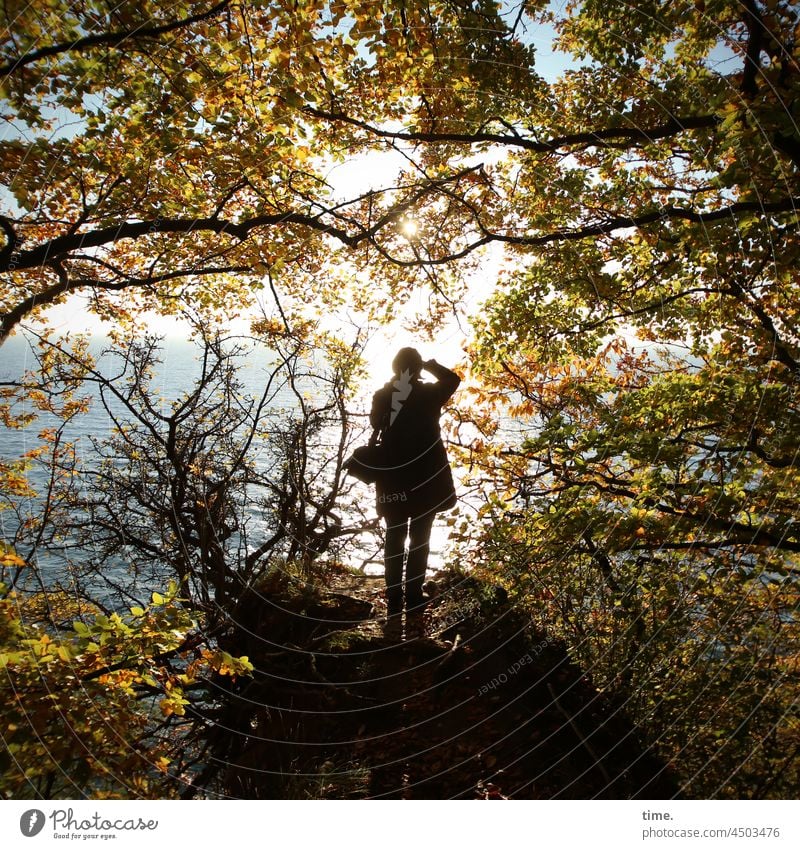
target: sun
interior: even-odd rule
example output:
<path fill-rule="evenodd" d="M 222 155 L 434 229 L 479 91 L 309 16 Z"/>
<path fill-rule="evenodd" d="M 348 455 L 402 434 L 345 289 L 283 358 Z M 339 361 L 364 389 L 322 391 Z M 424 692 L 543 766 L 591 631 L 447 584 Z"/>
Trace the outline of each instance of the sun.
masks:
<path fill-rule="evenodd" d="M 400 223 L 400 230 L 405 237 L 412 238 L 419 232 L 419 225 L 416 220 L 409 218 L 404 218 Z"/>

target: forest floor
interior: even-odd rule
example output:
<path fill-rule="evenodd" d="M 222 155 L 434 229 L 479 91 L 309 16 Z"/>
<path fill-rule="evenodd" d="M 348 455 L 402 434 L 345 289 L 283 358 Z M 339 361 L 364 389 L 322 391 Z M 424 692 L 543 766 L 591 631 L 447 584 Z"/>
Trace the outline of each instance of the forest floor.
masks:
<path fill-rule="evenodd" d="M 253 678 L 241 680 L 220 702 L 212 742 L 213 757 L 225 765 L 220 773 L 222 795 L 240 798 L 583 799 L 672 798 L 677 785 L 665 765 L 645 749 L 621 710 L 570 661 L 564 646 L 537 631 L 504 600 L 504 594 L 458 575 L 441 575 L 424 615 L 424 633 L 403 638 L 385 633 L 379 618 L 385 611 L 381 579 L 343 572 L 330 578 L 324 591 L 283 577 L 243 602 L 230 651 L 248 655 L 255 668 Z"/>

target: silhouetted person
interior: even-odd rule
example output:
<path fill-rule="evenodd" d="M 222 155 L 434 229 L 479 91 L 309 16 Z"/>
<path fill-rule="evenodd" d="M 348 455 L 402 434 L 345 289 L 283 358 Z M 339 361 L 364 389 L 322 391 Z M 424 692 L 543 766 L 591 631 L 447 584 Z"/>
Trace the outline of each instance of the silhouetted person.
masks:
<path fill-rule="evenodd" d="M 425 362 L 415 348 L 402 348 L 392 362 L 394 378 L 374 394 L 370 418 L 373 427 L 381 432 L 390 468 L 385 477 L 376 484 L 377 511 L 386 521 L 386 536 L 384 557 L 389 617 L 398 618 L 405 604 L 406 611 L 421 610 L 431 531 L 435 513 L 454 507 L 456 499 L 452 476 L 445 448 L 440 435 L 439 420 L 442 407 L 460 384 L 460 376 L 432 359 Z M 437 379 L 434 383 L 421 382 L 420 375 L 424 369 Z M 404 582 L 403 571 L 407 536 L 409 540 Z"/>

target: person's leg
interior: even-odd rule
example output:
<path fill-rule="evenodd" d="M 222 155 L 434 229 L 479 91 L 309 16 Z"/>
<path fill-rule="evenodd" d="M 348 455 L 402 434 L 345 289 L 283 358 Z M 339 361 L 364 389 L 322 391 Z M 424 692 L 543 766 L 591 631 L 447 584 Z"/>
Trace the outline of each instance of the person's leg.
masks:
<path fill-rule="evenodd" d="M 409 611 L 420 606 L 423 600 L 422 588 L 424 582 L 428 559 L 432 526 L 435 513 L 429 513 L 424 516 L 411 519 L 410 530 L 409 552 L 406 567 L 405 598 L 406 610 Z"/>
<path fill-rule="evenodd" d="M 403 566 L 407 528 L 407 520 L 390 517 L 386 517 L 385 547 L 384 552 L 385 578 L 387 593 L 388 615 L 398 614 L 402 611 L 403 603 L 403 588 L 402 584 Z"/>

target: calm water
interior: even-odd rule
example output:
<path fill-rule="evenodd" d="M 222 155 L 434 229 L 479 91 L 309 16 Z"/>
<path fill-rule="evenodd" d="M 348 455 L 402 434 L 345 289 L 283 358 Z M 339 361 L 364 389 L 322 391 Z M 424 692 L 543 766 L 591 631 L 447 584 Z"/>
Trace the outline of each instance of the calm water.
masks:
<path fill-rule="evenodd" d="M 198 349 L 189 341 L 166 339 L 160 354 L 161 362 L 155 368 L 150 386 L 152 396 L 158 400 L 155 406 L 160 413 L 168 414 L 174 401 L 193 386 L 193 382 L 200 373 Z M 87 384 L 76 394 L 93 399 L 88 413 L 76 417 L 68 424 L 65 434 L 71 440 L 76 440 L 81 458 L 90 463 L 94 455 L 90 438 L 101 439 L 113 435 L 113 422 L 99 399 L 95 384 Z M 240 360 L 238 376 L 243 385 L 242 399 L 260 397 L 271 362 L 269 351 L 255 348 Z M 40 415 L 36 422 L 27 428 L 16 430 L 0 429 L 0 455 L 6 458 L 14 458 L 39 445 L 38 433 L 43 428 L 54 424 L 58 421 L 47 415 Z M 21 337 L 13 337 L 0 348 L 0 381 L 19 379 L 25 371 L 36 369 L 36 362 L 27 343 Z M 120 371 L 120 358 L 103 354 L 107 342 L 101 339 L 91 342 L 90 351 L 97 359 L 97 369 L 104 376 L 116 374 Z M 294 399 L 288 391 L 277 396 L 276 403 L 287 409 L 293 406 Z M 111 399 L 111 409 L 118 415 L 126 416 L 122 404 Z M 34 471 L 31 481 L 34 485 L 41 484 Z M 260 448 L 255 444 L 254 450 L 257 454 Z M 25 412 L 24 408 L 17 408 L 18 412 Z"/>
<path fill-rule="evenodd" d="M 200 370 L 197 347 L 185 340 L 165 339 L 160 356 L 161 362 L 155 369 L 151 385 L 154 395 L 158 397 L 162 412 L 169 413 L 172 403 L 191 387 Z M 91 468 L 98 458 L 90 438 L 102 439 L 113 434 L 113 422 L 97 398 L 94 386 L 89 384 L 81 393 L 94 398 L 89 413 L 77 417 L 69 424 L 66 438 L 75 441 L 80 460 L 85 468 Z M 243 399 L 260 397 L 273 359 L 267 349 L 254 347 L 240 362 L 239 379 L 243 385 L 241 392 Z M 0 381 L 17 380 L 27 369 L 35 369 L 36 363 L 28 344 L 22 337 L 12 337 L 0 350 Z M 18 430 L 0 429 L 0 457 L 7 461 L 15 459 L 39 444 L 38 432 L 49 424 L 48 417 L 42 415 L 31 427 Z M 353 566 L 363 566 L 364 561 L 372 559 L 365 571 L 382 573 L 376 538 L 365 534 Z M 447 525 L 441 516 L 433 529 L 430 565 L 433 570 L 442 566 L 442 554 L 447 534 Z M 62 575 L 64 560 L 57 551 L 51 551 L 39 558 L 38 564 L 41 574 L 53 578 Z M 100 355 L 107 343 L 101 339 L 93 341 L 90 350 L 98 358 L 98 370 L 105 375 L 119 372 L 119 359 Z M 273 408 L 290 415 L 298 401 L 288 389 L 279 393 L 273 401 Z M 266 523 L 256 511 L 245 508 L 252 546 L 258 544 L 259 524 L 266 528 Z M 0 511 L 0 531 L 4 539 L 8 539 L 15 529 L 9 511 Z M 370 487 L 358 483 L 363 495 L 367 516 L 374 516 L 374 495 Z M 268 444 L 254 444 L 253 451 L 256 463 L 265 467 L 269 460 Z M 43 485 L 46 475 L 35 467 L 29 473 L 29 480 L 34 489 Z M 33 512 L 36 505 L 31 503 L 28 508 Z"/>
<path fill-rule="evenodd" d="M 150 385 L 159 412 L 168 414 L 174 401 L 192 387 L 201 370 L 197 347 L 187 340 L 167 339 L 163 343 Z M 75 418 L 66 426 L 64 438 L 75 443 L 80 465 L 86 470 L 93 468 L 99 459 L 91 440 L 102 440 L 113 434 L 113 423 L 109 414 L 100 401 L 96 384 L 85 384 L 78 394 L 93 399 L 89 411 Z M 0 457 L 7 461 L 16 459 L 40 444 L 38 434 L 43 428 L 55 425 L 58 421 L 47 415 L 42 415 L 29 427 L 17 430 L 0 428 Z M 19 379 L 26 370 L 36 370 L 36 361 L 26 340 L 18 336 L 10 339 L 0 350 L 0 381 Z M 240 362 L 239 378 L 243 385 L 241 400 L 261 396 L 271 358 L 267 350 L 253 348 Z M 40 549 L 36 561 L 39 573 L 47 584 L 64 577 L 67 558 L 80 562 L 80 552 L 74 549 L 75 539 L 67 537 L 62 548 Z M 120 374 L 120 358 L 103 353 L 108 343 L 103 339 L 95 339 L 90 346 L 91 353 L 96 357 L 98 371 L 105 376 Z M 17 518 L 9 511 L 0 511 L 0 531 L 3 539 L 10 539 L 17 528 Z M 35 491 L 43 491 L 47 481 L 46 470 L 34 465 L 27 472 L 28 481 Z M 257 545 L 260 526 L 267 527 L 257 510 L 244 508 L 249 529 Z M 126 564 L 121 561 L 106 561 L 103 568 L 120 575 L 127 574 Z M 23 515 L 35 516 L 39 513 L 36 498 L 23 505 Z M 113 400 L 109 405 L 114 414 L 124 421 L 128 417 L 122 404 Z M 252 447 L 256 463 L 266 462 L 265 446 L 256 444 Z M 288 410 L 294 400 L 287 392 L 276 397 L 276 403 Z"/>

